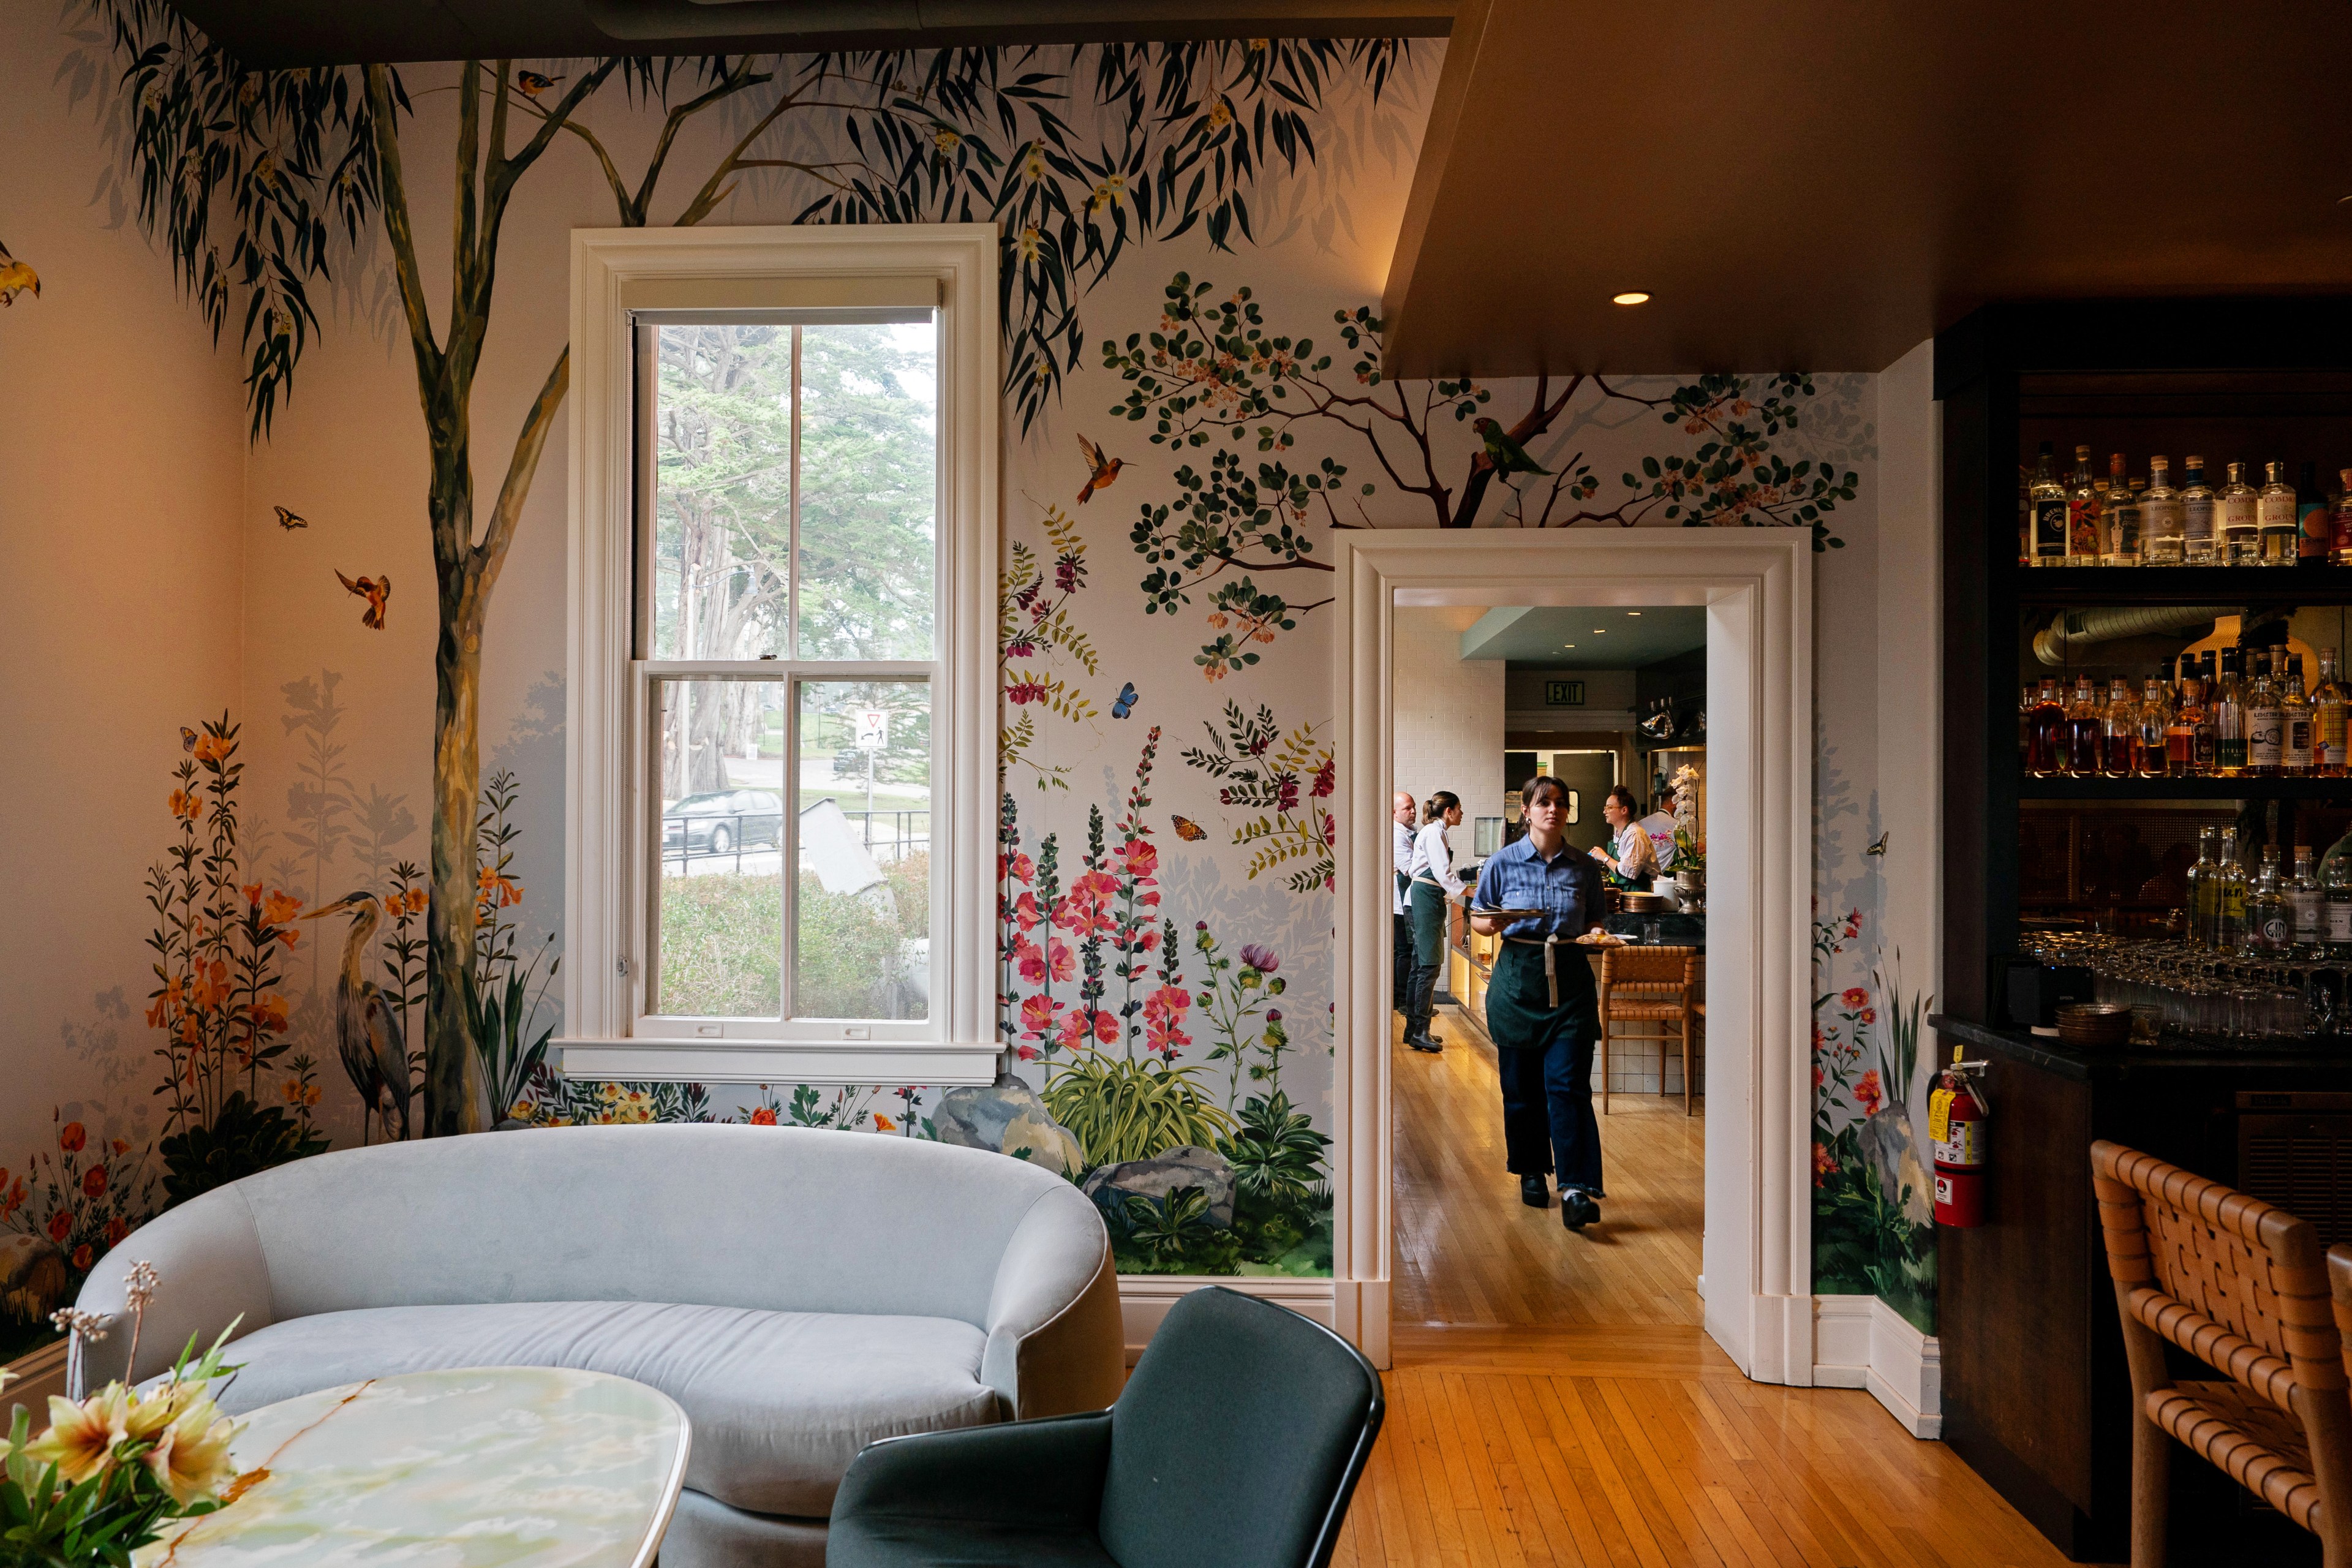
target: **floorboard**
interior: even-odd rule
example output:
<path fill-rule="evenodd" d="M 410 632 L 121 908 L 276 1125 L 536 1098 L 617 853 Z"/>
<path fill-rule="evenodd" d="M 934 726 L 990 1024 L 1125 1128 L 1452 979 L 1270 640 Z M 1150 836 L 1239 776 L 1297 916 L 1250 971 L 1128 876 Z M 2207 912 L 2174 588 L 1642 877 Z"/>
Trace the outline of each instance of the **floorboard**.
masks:
<path fill-rule="evenodd" d="M 1435 1058 L 1395 1047 L 1396 1237 L 1388 1425 L 1366 1470 L 1333 1563 L 1354 1568 L 2058 1568 L 2066 1562 L 1941 1444 L 1915 1440 L 1864 1392 L 1751 1384 L 1703 1331 L 1695 1282 L 1700 1268 L 1705 1116 L 1685 1117 L 1680 1099 L 1618 1094 L 1602 1126 L 1608 1193 L 1600 1226 L 1567 1234 L 1556 1207 L 1527 1208 L 1504 1164 L 1494 1055 L 1480 1035 L 1450 1012 L 1438 1026 L 1447 1048 Z"/>

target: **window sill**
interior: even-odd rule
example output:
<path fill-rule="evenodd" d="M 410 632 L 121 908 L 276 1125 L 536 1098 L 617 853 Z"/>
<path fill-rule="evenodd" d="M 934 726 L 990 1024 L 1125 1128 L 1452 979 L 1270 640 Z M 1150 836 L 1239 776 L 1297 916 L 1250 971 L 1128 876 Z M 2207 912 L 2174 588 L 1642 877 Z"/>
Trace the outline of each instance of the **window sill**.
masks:
<path fill-rule="evenodd" d="M 1001 1045 L 995 1042 L 909 1044 L 903 1042 L 870 1043 L 573 1038 L 555 1041 L 561 1076 L 576 1079 L 634 1081 L 692 1081 L 707 1083 L 903 1085 L 984 1085 L 993 1082 Z"/>

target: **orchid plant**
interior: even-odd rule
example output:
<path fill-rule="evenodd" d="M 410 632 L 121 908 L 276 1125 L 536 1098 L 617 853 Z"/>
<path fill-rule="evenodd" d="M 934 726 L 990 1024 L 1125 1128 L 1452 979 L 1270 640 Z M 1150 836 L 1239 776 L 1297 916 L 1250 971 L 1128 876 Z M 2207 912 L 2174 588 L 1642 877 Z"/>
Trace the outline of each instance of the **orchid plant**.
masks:
<path fill-rule="evenodd" d="M 1675 851 L 1675 868 L 1679 871 L 1703 872 L 1705 864 L 1705 841 L 1700 836 L 1698 790 L 1701 775 L 1695 766 L 1685 763 L 1677 767 L 1670 782 L 1675 794 L 1673 841 Z"/>
<path fill-rule="evenodd" d="M 143 1392 L 116 1381 L 80 1402 L 52 1395 L 47 1427 L 32 1436 L 29 1412 L 18 1405 L 0 1453 L 0 1568 L 128 1568 L 134 1550 L 158 1538 L 171 1522 L 215 1511 L 241 1490 L 229 1448 L 242 1427 L 222 1413 L 211 1396 L 211 1384 L 237 1370 L 222 1363 L 223 1350 L 236 1326 L 234 1321 L 200 1358 L 192 1335 L 165 1380 Z M 158 1282 L 151 1264 L 133 1264 L 128 1289 L 133 1364 L 143 1311 Z M 68 1308 L 53 1320 L 74 1338 L 76 1351 L 106 1336 L 108 1321 Z M 0 1370 L 0 1389 L 12 1375 Z"/>

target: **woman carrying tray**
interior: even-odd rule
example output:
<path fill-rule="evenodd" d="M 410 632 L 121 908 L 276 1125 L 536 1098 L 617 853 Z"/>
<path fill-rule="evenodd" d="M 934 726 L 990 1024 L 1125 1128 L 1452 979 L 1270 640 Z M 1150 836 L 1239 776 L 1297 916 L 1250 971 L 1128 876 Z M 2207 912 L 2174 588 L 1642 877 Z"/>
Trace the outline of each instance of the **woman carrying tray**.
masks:
<path fill-rule="evenodd" d="M 1523 1203 L 1547 1207 L 1546 1172 L 1557 1172 L 1564 1226 L 1574 1231 L 1600 1217 L 1597 1199 L 1603 1195 L 1600 1130 L 1591 1104 L 1591 1076 L 1599 1027 L 1594 981 L 1579 938 L 1597 929 L 1603 905 L 1601 865 L 1568 847 L 1563 829 L 1569 788 L 1556 777 L 1539 774 L 1521 791 L 1528 834 L 1489 858 L 1481 871 L 1469 912 L 1475 931 L 1503 938 L 1486 995 L 1487 1029 L 1497 1048 L 1507 1168 L 1520 1177 Z"/>

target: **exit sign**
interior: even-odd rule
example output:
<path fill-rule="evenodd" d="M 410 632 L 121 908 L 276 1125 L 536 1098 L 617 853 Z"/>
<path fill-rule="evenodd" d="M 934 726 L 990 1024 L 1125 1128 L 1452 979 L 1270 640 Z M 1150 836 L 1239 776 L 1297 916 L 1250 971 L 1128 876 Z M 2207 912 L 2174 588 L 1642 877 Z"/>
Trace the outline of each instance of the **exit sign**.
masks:
<path fill-rule="evenodd" d="M 1585 683 L 1580 680 L 1555 679 L 1547 681 L 1545 700 L 1548 706 L 1580 706 L 1585 704 Z"/>

